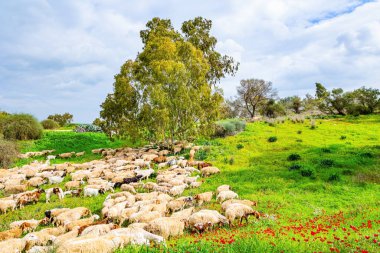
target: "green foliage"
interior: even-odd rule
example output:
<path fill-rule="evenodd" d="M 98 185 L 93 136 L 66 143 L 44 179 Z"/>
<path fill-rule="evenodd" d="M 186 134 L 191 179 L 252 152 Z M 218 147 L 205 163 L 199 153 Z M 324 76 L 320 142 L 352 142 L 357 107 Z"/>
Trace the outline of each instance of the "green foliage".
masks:
<path fill-rule="evenodd" d="M 314 176 L 315 172 L 313 169 L 305 168 L 304 170 L 303 168 L 300 172 L 303 177 L 310 177 Z"/>
<path fill-rule="evenodd" d="M 241 131 L 244 131 L 246 124 L 244 121 L 237 119 L 227 119 L 216 122 L 214 136 L 218 137 L 222 137 L 229 136 L 233 135 Z"/>
<path fill-rule="evenodd" d="M 14 114 L 7 117 L 2 125 L 4 138 L 10 140 L 27 140 L 38 139 L 41 137 L 43 129 L 41 125 L 32 115 L 26 114 Z"/>
<path fill-rule="evenodd" d="M 301 165 L 297 164 L 293 164 L 289 167 L 289 171 L 298 170 L 299 170 L 303 167 Z"/>
<path fill-rule="evenodd" d="M 297 134 L 302 134 L 302 132 L 303 131 L 299 130 L 298 129 Z"/>
<path fill-rule="evenodd" d="M 77 125 L 75 129 L 74 130 L 74 131 L 79 133 L 80 132 L 102 132 L 101 126 L 100 128 L 99 126 L 92 124 L 81 124 Z"/>
<path fill-rule="evenodd" d="M 58 123 L 61 127 L 66 125 L 72 122 L 73 118 L 73 115 L 69 113 L 65 113 L 63 114 L 59 114 L 49 115 L 47 119 L 53 120 Z"/>
<path fill-rule="evenodd" d="M 232 156 L 229 160 L 229 164 L 232 165 L 236 162 L 235 161 L 233 157 Z"/>
<path fill-rule="evenodd" d="M 134 61 L 128 60 L 121 68 L 120 74 L 115 75 L 114 92 L 108 95 L 102 106 L 100 114 L 101 119 L 96 122 L 109 136 L 113 134 L 119 137 L 129 136 L 134 139 L 144 139 L 155 142 L 168 142 L 173 143 L 175 139 L 186 140 L 201 136 L 210 136 L 213 132 L 213 124 L 219 116 L 219 109 L 223 99 L 221 91 L 215 84 L 226 75 L 236 73 L 237 67 L 231 57 L 221 55 L 215 50 L 216 38 L 210 35 L 211 21 L 202 18 L 198 18 L 184 22 L 182 26 L 183 35 L 174 29 L 170 20 L 166 19 L 153 18 L 140 33 L 143 44 L 143 50 L 139 53 Z"/>
<path fill-rule="evenodd" d="M 328 179 L 328 181 L 340 181 L 340 179 L 341 179 L 339 174 L 338 173 L 334 173 L 330 175 Z"/>
<path fill-rule="evenodd" d="M 240 149 L 244 148 L 244 145 L 240 143 L 235 146 L 237 147 L 235 148 Z"/>
<path fill-rule="evenodd" d="M 340 138 L 341 140 L 345 140 L 347 137 L 344 135 L 343 134 Z"/>
<path fill-rule="evenodd" d="M 16 160 L 18 153 L 16 143 L 9 141 L 5 141 L 0 139 L 0 168 L 9 168 L 10 165 Z"/>
<path fill-rule="evenodd" d="M 320 166 L 327 167 L 332 167 L 334 165 L 334 161 L 331 159 L 324 159 L 322 160 L 321 160 L 320 164 L 322 165 Z"/>
<path fill-rule="evenodd" d="M 276 142 L 277 141 L 277 137 L 276 136 L 272 136 L 268 138 L 268 142 Z"/>
<path fill-rule="evenodd" d="M 50 119 L 46 119 L 47 120 L 43 120 L 41 123 L 41 125 L 42 125 L 44 129 L 54 129 L 59 128 L 59 124 L 55 121 Z"/>
<path fill-rule="evenodd" d="M 287 159 L 289 161 L 294 161 L 302 159 L 301 158 L 301 156 L 299 154 L 295 153 L 291 154 L 290 154 Z"/>

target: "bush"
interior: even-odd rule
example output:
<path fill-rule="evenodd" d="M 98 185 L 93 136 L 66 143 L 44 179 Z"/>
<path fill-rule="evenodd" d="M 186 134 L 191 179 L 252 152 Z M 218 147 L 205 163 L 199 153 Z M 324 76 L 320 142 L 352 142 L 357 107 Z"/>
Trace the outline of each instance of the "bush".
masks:
<path fill-rule="evenodd" d="M 243 145 L 239 143 L 239 144 L 236 145 L 236 148 L 240 150 L 240 149 L 244 148 L 244 145 Z"/>
<path fill-rule="evenodd" d="M 292 154 L 290 154 L 287 159 L 289 161 L 294 161 L 302 159 L 300 158 L 302 157 L 298 154 L 294 153 Z"/>
<path fill-rule="evenodd" d="M 300 143 L 304 141 L 301 139 L 295 139 L 297 140 L 295 141 Z"/>
<path fill-rule="evenodd" d="M 299 130 L 298 129 L 297 134 L 302 134 L 302 132 L 303 131 Z"/>
<path fill-rule="evenodd" d="M 17 157 L 18 153 L 16 144 L 14 142 L 8 141 L 0 140 L 0 168 L 5 167 L 3 168 L 8 168 Z"/>
<path fill-rule="evenodd" d="M 221 137 L 230 136 L 235 134 L 245 129 L 246 124 L 244 121 L 236 119 L 227 119 L 225 120 L 224 120 L 216 122 L 215 130 L 214 135 L 216 137 Z"/>
<path fill-rule="evenodd" d="M 314 171 L 311 169 L 302 169 L 301 171 L 301 175 L 304 177 L 310 177 L 314 175 Z"/>
<path fill-rule="evenodd" d="M 321 151 L 325 153 L 331 153 L 331 150 L 327 148 L 322 148 Z"/>
<path fill-rule="evenodd" d="M 15 114 L 8 117 L 5 122 L 3 128 L 3 134 L 5 139 L 12 140 L 26 140 L 39 139 L 42 135 L 43 129 L 41 125 L 32 115 L 26 114 Z"/>
<path fill-rule="evenodd" d="M 232 156 L 229 161 L 229 164 L 232 165 L 234 164 L 234 158 Z"/>
<path fill-rule="evenodd" d="M 207 150 L 202 149 L 200 150 L 199 151 L 195 153 L 195 159 L 201 161 L 207 160 L 206 159 L 208 155 L 207 152 Z"/>
<path fill-rule="evenodd" d="M 277 141 L 277 137 L 275 136 L 270 137 L 268 138 L 268 142 L 276 142 Z"/>
<path fill-rule="evenodd" d="M 332 167 L 334 163 L 334 161 L 330 159 L 325 159 L 321 161 L 321 166 L 326 167 Z"/>
<path fill-rule="evenodd" d="M 59 124 L 53 120 L 49 119 L 45 119 L 47 120 L 43 120 L 41 123 L 41 125 L 42 125 L 44 129 L 54 129 L 59 128 Z"/>
<path fill-rule="evenodd" d="M 352 170 L 346 169 L 348 170 L 343 170 L 342 173 L 344 175 L 353 175 L 354 174 Z"/>
<path fill-rule="evenodd" d="M 363 153 L 361 153 L 360 156 L 364 158 L 372 158 L 375 156 L 371 153 L 367 152 Z"/>
<path fill-rule="evenodd" d="M 334 173 L 330 175 L 328 179 L 328 181 L 339 181 L 340 179 L 340 175 L 338 173 Z"/>
<path fill-rule="evenodd" d="M 341 140 L 345 140 L 347 137 L 344 135 L 343 134 L 340 138 Z"/>
<path fill-rule="evenodd" d="M 91 124 L 81 124 L 77 126 L 76 127 L 74 130 L 76 132 L 82 132 L 80 133 L 87 132 L 102 132 L 102 129 L 99 127 L 95 125 Z"/>
<path fill-rule="evenodd" d="M 294 164 L 289 167 L 289 171 L 298 170 L 299 170 L 303 167 L 302 166 L 298 164 Z"/>

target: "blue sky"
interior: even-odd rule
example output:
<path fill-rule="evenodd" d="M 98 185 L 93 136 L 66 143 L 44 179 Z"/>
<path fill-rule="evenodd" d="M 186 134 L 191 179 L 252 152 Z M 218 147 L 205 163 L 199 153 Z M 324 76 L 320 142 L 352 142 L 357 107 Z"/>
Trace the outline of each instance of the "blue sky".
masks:
<path fill-rule="evenodd" d="M 135 57 L 142 47 L 138 33 L 152 17 L 170 18 L 178 30 L 183 21 L 199 16 L 213 20 L 213 33 L 218 39 L 217 50 L 234 57 L 240 62 L 240 70 L 236 76 L 227 78 L 220 83 L 226 97 L 234 96 L 236 88 L 242 78 L 261 78 L 272 81 L 280 96 L 314 94 L 314 82 L 321 82 L 329 88 L 340 87 L 350 91 L 363 85 L 380 88 L 380 1 L 312 0 L 303 1 L 297 0 L 208 0 L 177 1 L 173 0 L 128 0 L 89 1 L 67 0 L 63 1 L 31 0 L 0 1 L 0 110 L 31 113 L 41 120 L 53 113 L 72 112 L 76 122 L 90 122 L 98 116 L 100 104 L 112 89 L 113 78 L 124 61 Z"/>

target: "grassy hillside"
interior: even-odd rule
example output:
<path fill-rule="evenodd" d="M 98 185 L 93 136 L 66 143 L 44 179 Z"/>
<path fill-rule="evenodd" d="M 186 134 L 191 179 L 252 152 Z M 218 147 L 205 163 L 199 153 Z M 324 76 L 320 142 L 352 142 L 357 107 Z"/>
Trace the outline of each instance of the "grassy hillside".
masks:
<path fill-rule="evenodd" d="M 255 222 L 252 217 L 250 224 L 231 228 L 223 228 L 201 235 L 188 233 L 183 237 L 169 240 L 165 251 L 174 252 L 351 252 L 375 252 L 380 250 L 379 236 L 380 230 L 380 115 L 360 117 L 316 120 L 315 128 L 311 128 L 311 123 L 308 119 L 303 123 L 293 123 L 289 121 L 273 126 L 261 122 L 248 124 L 245 131 L 235 136 L 207 141 L 200 141 L 206 148 L 196 156 L 210 162 L 221 169 L 222 173 L 206 179 L 199 190 L 187 190 L 186 195 L 215 189 L 222 184 L 230 184 L 240 197 L 259 201 L 257 209 L 271 217 Z M 105 136 L 57 132 L 45 134 L 45 138 L 28 146 L 24 146 L 25 150 L 49 149 L 53 148 L 60 152 L 91 150 L 98 147 L 127 144 L 122 142 L 109 143 Z M 62 206 L 88 206 L 95 212 L 99 212 L 104 196 L 94 198 L 74 198 L 67 198 L 60 203 L 56 201 L 47 205 L 41 203 L 4 215 L 0 215 L 2 231 L 10 221 L 21 218 L 42 218 L 45 209 Z M 127 248 L 120 252 L 141 251 L 159 251 L 163 248 Z M 218 209 L 220 205 L 214 202 L 208 206 Z M 276 137 L 278 141 L 268 142 L 269 137 Z M 93 159 L 90 155 L 82 159 Z"/>

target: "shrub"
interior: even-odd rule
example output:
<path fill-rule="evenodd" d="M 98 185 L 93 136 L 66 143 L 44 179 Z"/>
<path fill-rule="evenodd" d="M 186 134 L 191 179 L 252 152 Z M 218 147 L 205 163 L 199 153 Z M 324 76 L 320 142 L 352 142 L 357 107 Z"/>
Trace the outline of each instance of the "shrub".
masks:
<path fill-rule="evenodd" d="M 332 167 L 334 163 L 334 161 L 330 159 L 325 159 L 321 161 L 321 166 L 326 167 Z"/>
<path fill-rule="evenodd" d="M 331 153 L 331 150 L 327 148 L 322 148 L 321 151 L 325 153 Z"/>
<path fill-rule="evenodd" d="M 363 153 L 361 153 L 360 156 L 366 158 L 372 158 L 375 156 L 371 153 L 367 152 Z"/>
<path fill-rule="evenodd" d="M 287 159 L 289 161 L 294 161 L 302 159 L 301 158 L 301 156 L 299 154 L 295 153 L 291 154 L 290 154 Z"/>
<path fill-rule="evenodd" d="M 297 134 L 302 134 L 302 132 L 303 131 L 299 130 L 298 129 Z"/>
<path fill-rule="evenodd" d="M 301 139 L 297 139 L 296 142 L 300 142 L 299 143 L 304 141 Z"/>
<path fill-rule="evenodd" d="M 303 177 L 310 177 L 314 175 L 314 171 L 311 169 L 302 169 L 301 172 L 300 172 Z"/>
<path fill-rule="evenodd" d="M 0 140 L 0 168 L 5 167 L 3 168 L 8 168 L 17 157 L 18 153 L 16 144 L 14 142 L 8 141 Z"/>
<path fill-rule="evenodd" d="M 49 119 L 45 119 L 47 120 L 43 120 L 41 123 L 41 125 L 42 125 L 44 129 L 54 129 L 59 128 L 59 124 L 53 120 Z"/>
<path fill-rule="evenodd" d="M 341 140 L 345 140 L 347 137 L 344 135 L 343 134 L 340 138 Z"/>
<path fill-rule="evenodd" d="M 302 168 L 302 166 L 298 164 L 294 164 L 289 167 L 289 171 L 298 170 Z"/>
<path fill-rule="evenodd" d="M 232 165 L 234 164 L 234 158 L 232 156 L 229 161 L 229 164 Z"/>
<path fill-rule="evenodd" d="M 339 181 L 340 179 L 340 175 L 338 173 L 334 173 L 330 175 L 328 179 L 328 181 Z"/>
<path fill-rule="evenodd" d="M 240 149 L 244 148 L 244 145 L 243 145 L 239 143 L 239 144 L 236 145 L 236 148 L 240 150 Z"/>
<path fill-rule="evenodd" d="M 342 173 L 344 175 L 353 175 L 354 174 L 353 171 L 348 169 L 349 170 L 343 170 Z"/>
<path fill-rule="evenodd" d="M 276 136 L 272 136 L 268 138 L 268 142 L 276 142 L 277 141 L 277 137 Z"/>
<path fill-rule="evenodd" d="M 39 139 L 42 135 L 42 131 L 43 129 L 41 125 L 32 115 L 26 114 L 15 114 L 8 117 L 5 122 L 3 128 L 3 134 L 5 139 L 12 140 L 10 139 L 17 140 L 24 140 Z"/>
<path fill-rule="evenodd" d="M 245 129 L 246 124 L 244 121 L 237 119 L 228 119 L 220 121 L 219 121 L 216 123 L 214 135 L 216 137 L 221 137 L 230 136 L 235 134 Z"/>
<path fill-rule="evenodd" d="M 77 126 L 76 127 L 74 130 L 76 132 L 102 132 L 102 129 L 99 127 L 95 125 L 91 124 L 81 124 Z"/>

